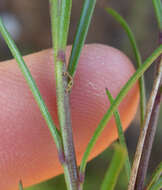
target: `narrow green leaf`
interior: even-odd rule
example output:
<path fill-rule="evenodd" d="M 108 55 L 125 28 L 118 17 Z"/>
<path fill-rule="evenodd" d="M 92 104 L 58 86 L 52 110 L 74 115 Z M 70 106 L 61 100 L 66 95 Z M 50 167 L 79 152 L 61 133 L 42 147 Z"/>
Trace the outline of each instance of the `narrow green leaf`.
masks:
<path fill-rule="evenodd" d="M 81 174 L 84 174 L 88 157 L 90 153 L 98 138 L 104 129 L 111 117 L 114 111 L 116 110 L 120 103 L 126 95 L 128 92 L 136 82 L 142 75 L 150 66 L 157 58 L 162 52 L 162 45 L 160 45 L 152 54 L 151 56 L 147 58 L 145 62 L 139 67 L 133 75 L 124 86 L 119 93 L 116 98 L 113 102 L 104 116 L 100 122 L 91 139 L 85 151 L 81 162 L 80 171 Z"/>
<path fill-rule="evenodd" d="M 142 63 L 142 61 L 140 51 L 137 45 L 134 34 L 133 33 L 127 22 L 119 15 L 121 14 L 118 14 L 115 10 L 108 8 L 105 10 L 111 15 L 112 15 L 115 20 L 120 23 L 120 24 L 127 34 L 128 37 L 132 46 L 133 50 L 133 52 L 134 52 L 138 67 L 140 67 Z M 146 100 L 145 87 L 144 76 L 141 76 L 139 80 L 140 92 L 140 106 L 141 120 L 141 124 L 143 123 L 145 114 L 146 106 Z"/>
<path fill-rule="evenodd" d="M 153 0 L 153 3 L 156 15 L 159 28 L 162 33 L 162 4 L 161 0 Z"/>
<path fill-rule="evenodd" d="M 107 171 L 102 184 L 101 186 L 101 190 L 114 190 L 116 184 L 118 180 L 118 177 L 125 162 L 126 156 L 126 151 L 124 147 L 118 144 L 115 144 L 115 148 L 113 157 L 110 165 Z"/>
<path fill-rule="evenodd" d="M 125 148 L 126 152 L 126 158 L 125 167 L 128 179 L 129 182 L 131 167 L 130 160 L 129 158 L 128 151 L 125 139 L 124 134 L 122 127 L 122 124 L 120 118 L 119 112 L 116 110 L 114 113 L 114 115 L 117 127 L 119 139 L 120 144 Z M 106 92 L 110 102 L 110 104 L 112 104 L 114 100 L 111 94 L 108 90 L 107 88 L 106 91 Z"/>
<path fill-rule="evenodd" d="M 160 178 L 159 179 L 159 180 L 151 186 L 148 190 L 161 190 L 162 188 L 162 177 Z"/>
<path fill-rule="evenodd" d="M 16 60 L 21 71 L 35 99 L 46 122 L 53 137 L 55 141 L 57 147 L 59 151 L 62 151 L 62 142 L 61 138 L 60 133 L 56 127 L 48 110 L 43 99 L 42 98 L 34 80 L 31 75 L 31 74 L 22 57 L 16 45 L 12 39 L 10 35 L 4 25 L 0 17 L 0 33 L 1 33 L 9 48 L 13 56 Z"/>
<path fill-rule="evenodd" d="M 88 32 L 89 27 L 93 13 L 95 7 L 96 1 L 97 0 L 84 0 L 84 4 L 82 10 L 79 23 L 77 29 L 77 30 L 74 41 L 73 45 L 70 59 L 68 67 L 68 71 L 71 76 L 74 76 L 78 62 L 80 55 L 82 49 Z"/>
<path fill-rule="evenodd" d="M 162 174 L 162 161 L 158 166 L 153 173 L 153 174 L 149 183 L 147 186 L 146 190 L 151 190 L 149 189 L 153 186 L 152 185 L 156 183 Z"/>

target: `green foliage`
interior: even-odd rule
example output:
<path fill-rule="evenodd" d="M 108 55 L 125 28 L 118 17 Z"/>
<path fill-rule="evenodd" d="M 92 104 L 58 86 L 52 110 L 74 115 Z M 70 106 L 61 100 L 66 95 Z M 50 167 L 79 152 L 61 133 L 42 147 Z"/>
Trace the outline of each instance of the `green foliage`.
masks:
<path fill-rule="evenodd" d="M 119 141 L 122 147 L 123 146 L 125 148 L 126 154 L 126 158 L 125 167 L 128 179 L 128 182 L 130 177 L 131 166 L 129 158 L 128 151 L 125 139 L 124 134 L 122 127 L 122 124 L 120 118 L 119 112 L 116 110 L 114 113 L 114 115 L 115 119 L 118 132 L 119 140 Z M 106 92 L 110 102 L 110 104 L 112 104 L 114 100 L 111 94 L 108 90 L 107 88 L 106 91 Z"/>
<path fill-rule="evenodd" d="M 133 75 L 124 86 L 118 94 L 117 96 L 111 105 L 101 121 L 100 122 L 97 128 L 94 133 L 94 134 L 89 143 L 83 156 L 80 168 L 80 173 L 84 173 L 85 171 L 86 165 L 88 158 L 89 155 L 97 140 L 100 135 L 111 117 L 113 113 L 117 108 L 120 103 L 135 83 L 150 66 L 157 58 L 162 52 L 162 45 L 161 45 L 153 52 L 151 56 L 147 58 L 145 62 L 139 67 Z"/>
<path fill-rule="evenodd" d="M 34 80 L 32 76 L 19 51 L 16 45 L 12 39 L 10 35 L 7 31 L 1 19 L 0 20 L 0 33 L 1 33 L 9 48 L 13 56 L 16 60 L 21 71 L 24 76 L 25 79 L 35 99 L 46 122 L 53 137 L 55 141 L 56 145 L 59 150 L 62 150 L 61 136 L 53 121 L 51 116 L 42 98 Z"/>
<path fill-rule="evenodd" d="M 0 31 L 10 50 L 13 56 L 16 60 L 27 82 L 44 118 L 55 141 L 59 153 L 68 153 L 70 150 L 68 144 L 69 139 L 66 123 L 66 116 L 65 103 L 64 99 L 65 95 L 63 72 L 66 71 L 65 66 L 65 53 L 67 42 L 71 12 L 72 0 L 50 0 L 50 4 L 52 35 L 55 69 L 55 74 L 57 93 L 57 100 L 59 120 L 61 129 L 61 133 L 56 127 L 35 83 L 16 45 L 7 31 L 0 18 Z M 141 123 L 143 123 L 145 111 L 145 91 L 143 74 L 150 66 L 162 53 L 162 45 L 158 47 L 146 61 L 142 64 L 140 52 L 133 34 L 128 24 L 118 13 L 111 9 L 106 9 L 108 13 L 112 15 L 122 26 L 126 32 L 131 43 L 138 64 L 138 68 L 137 70 L 125 85 L 114 100 L 107 89 L 107 92 L 111 105 L 101 120 L 88 145 L 81 162 L 80 170 L 80 174 L 84 176 L 87 163 L 88 157 L 98 138 L 107 124 L 113 113 L 114 113 L 118 129 L 119 136 L 119 140 L 122 146 L 116 145 L 114 155 L 110 166 L 106 173 L 101 189 L 104 190 L 113 190 L 117 182 L 119 174 L 126 160 L 126 169 L 128 177 L 129 178 L 131 166 L 130 165 L 129 159 L 119 114 L 117 110 L 119 105 L 128 92 L 136 82 L 140 79 L 141 109 Z M 70 76 L 74 77 L 77 67 L 78 62 L 88 31 L 96 3 L 96 0 L 84 0 L 84 2 L 81 15 L 73 45 L 67 72 L 71 75 Z M 147 190 L 159 190 L 162 186 L 162 180 L 161 175 L 162 169 L 162 165 L 160 164 L 147 187 Z M 77 189 L 77 185 L 73 183 L 72 174 L 76 168 L 69 168 L 69 166 L 65 163 L 63 164 L 67 188 L 73 190 Z M 161 0 L 153 0 L 158 23 L 160 31 L 162 31 L 162 5 Z M 23 190 L 23 186 L 20 181 L 19 190 Z M 79 188 L 83 189 L 83 183 Z"/>
<path fill-rule="evenodd" d="M 160 177 L 162 174 L 162 161 L 158 166 L 153 173 L 153 174 L 149 183 L 147 186 L 146 190 L 151 190 L 155 183 L 156 184 L 157 183 L 160 178 Z"/>
<path fill-rule="evenodd" d="M 162 177 L 160 178 L 159 179 L 159 180 L 151 186 L 148 190 L 161 190 L 162 186 Z"/>
<path fill-rule="evenodd" d="M 51 9 L 51 15 L 52 35 L 53 43 L 54 61 L 55 73 L 56 87 L 57 101 L 57 105 L 58 115 L 61 133 L 63 143 L 64 153 L 65 160 L 69 160 L 68 162 L 64 161 L 62 165 L 64 169 L 65 179 L 67 185 L 67 189 L 70 190 L 77 190 L 78 183 L 76 177 L 77 179 L 77 170 L 75 154 L 72 136 L 72 132 L 70 118 L 69 96 L 66 94 L 65 96 L 65 89 L 68 81 L 67 80 L 64 76 L 66 72 L 66 66 L 65 64 L 66 60 L 65 53 L 69 28 L 70 19 L 71 11 L 72 0 L 50 0 Z"/>
<path fill-rule="evenodd" d="M 158 26 L 161 32 L 162 32 L 162 4 L 161 0 L 153 0 L 153 3 L 155 11 L 158 24 Z"/>
<path fill-rule="evenodd" d="M 77 66 L 78 62 L 81 52 L 82 49 L 88 32 L 89 27 L 93 13 L 95 7 L 96 1 L 97 0 L 92 0 L 90 1 L 84 0 L 84 4 L 82 10 L 81 17 L 80 15 L 80 20 L 78 25 L 77 30 L 74 41 L 73 45 L 70 59 L 68 67 L 68 71 L 71 76 L 74 76 Z"/>
<path fill-rule="evenodd" d="M 131 30 L 131 29 L 128 24 L 115 10 L 108 8 L 106 10 L 109 14 L 113 16 L 116 21 L 118 21 L 125 31 L 129 39 L 132 46 L 133 52 L 134 52 L 138 67 L 140 67 L 142 63 L 142 61 L 140 51 L 137 45 L 137 43 L 133 33 Z M 139 80 L 140 92 L 140 105 L 141 121 L 141 126 L 144 120 L 145 113 L 146 107 L 146 98 L 145 89 L 144 76 L 142 75 Z"/>
<path fill-rule="evenodd" d="M 116 183 L 117 183 L 118 177 L 123 166 L 125 162 L 127 153 L 126 152 L 125 148 L 121 145 L 117 144 L 114 145 L 115 148 L 113 157 L 110 165 L 107 171 L 102 184 L 101 189 L 102 190 L 114 190 Z"/>

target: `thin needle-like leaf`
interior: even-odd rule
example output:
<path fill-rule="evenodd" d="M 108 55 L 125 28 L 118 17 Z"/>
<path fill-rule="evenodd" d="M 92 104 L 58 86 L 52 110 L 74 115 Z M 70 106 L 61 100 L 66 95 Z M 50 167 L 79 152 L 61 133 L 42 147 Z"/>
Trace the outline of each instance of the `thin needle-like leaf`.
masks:
<path fill-rule="evenodd" d="M 162 188 L 162 177 L 160 178 L 159 179 L 159 180 L 151 186 L 148 190 L 161 190 Z"/>
<path fill-rule="evenodd" d="M 162 33 L 162 1 L 160 0 L 153 0 L 153 3 L 156 15 L 158 23 L 159 28 Z"/>
<path fill-rule="evenodd" d="M 21 71 L 28 85 L 31 90 L 34 97 L 46 122 L 53 137 L 55 141 L 55 142 L 60 154 L 62 151 L 62 142 L 61 138 L 60 133 L 56 127 L 48 110 L 43 99 L 42 98 L 40 93 L 33 78 L 32 77 L 30 72 L 21 55 L 16 45 L 12 39 L 10 35 L 4 25 L 0 17 L 0 33 L 1 33 L 9 48 L 13 56 L 16 60 Z"/>
<path fill-rule="evenodd" d="M 89 27 L 93 13 L 95 7 L 96 1 L 97 0 L 84 0 L 84 4 L 82 10 L 79 23 L 77 29 L 77 30 L 74 41 L 73 45 L 70 59 L 68 67 L 68 71 L 71 76 L 74 76 L 78 62 L 80 55 L 82 49 L 88 32 Z"/>
<path fill-rule="evenodd" d="M 145 62 L 139 67 L 133 75 L 124 86 L 119 93 L 111 105 L 101 121 L 100 122 L 91 139 L 84 153 L 81 163 L 80 170 L 80 174 L 83 175 L 84 175 L 87 162 L 88 157 L 98 138 L 102 132 L 106 125 L 110 119 L 114 111 L 116 110 L 120 103 L 126 95 L 128 92 L 136 82 L 142 75 L 150 66 L 157 58 L 162 52 L 162 45 L 160 45 L 152 54 L 151 56 L 147 58 Z"/>
<path fill-rule="evenodd" d="M 121 145 L 117 144 L 113 145 L 115 146 L 114 154 L 110 165 L 107 171 L 102 184 L 101 186 L 101 190 L 114 190 L 116 184 L 118 180 L 118 177 L 125 162 L 126 156 L 126 152 L 125 148 Z"/>
<path fill-rule="evenodd" d="M 162 60 L 161 55 L 160 55 L 157 63 L 155 77 L 151 93 L 147 105 L 145 118 L 141 129 L 139 138 L 133 163 L 132 167 L 130 180 L 128 186 L 128 190 L 141 189 L 144 187 L 145 178 L 146 178 L 149 161 L 149 160 L 151 153 L 153 143 L 156 131 L 158 118 L 160 111 L 160 104 L 162 96 L 162 90 L 161 92 L 162 84 L 162 80 L 161 82 L 162 74 Z M 159 27 L 159 44 L 162 44 L 162 34 Z M 157 10 L 155 7 L 155 12 L 159 11 L 160 8 L 162 11 L 162 5 L 159 1 L 159 6 L 160 6 Z M 160 18 L 156 17 L 161 20 L 159 21 L 162 22 L 162 17 Z M 162 13 L 158 13 L 160 14 L 162 15 Z"/>
<path fill-rule="evenodd" d="M 117 127 L 119 139 L 120 144 L 125 148 L 126 152 L 126 158 L 125 167 L 128 179 L 128 182 L 130 177 L 131 166 L 129 158 L 128 151 L 125 139 L 124 134 L 122 127 L 122 124 L 120 118 L 119 112 L 116 110 L 114 113 L 114 115 Z M 110 102 L 112 104 L 114 100 L 111 94 L 108 90 L 107 88 L 106 91 L 106 92 Z"/>
<path fill-rule="evenodd" d="M 162 161 L 158 166 L 153 173 L 153 174 L 149 183 L 147 186 L 146 190 L 151 190 L 149 189 L 153 186 L 152 185 L 156 183 L 162 174 Z"/>
<path fill-rule="evenodd" d="M 134 52 L 138 67 L 140 67 L 142 63 L 142 61 L 140 51 L 138 47 L 133 33 L 127 22 L 119 15 L 121 14 L 118 14 L 115 10 L 108 8 L 106 8 L 106 11 L 111 15 L 112 15 L 115 20 L 118 21 L 125 31 L 126 32 L 132 46 L 133 50 L 133 52 Z M 144 76 L 141 76 L 139 80 L 140 92 L 140 104 L 141 120 L 141 124 L 143 123 L 145 114 L 146 106 L 146 100 L 145 87 Z"/>
<path fill-rule="evenodd" d="M 142 126 L 139 137 L 132 167 L 130 179 L 128 189 L 130 190 L 134 190 L 134 185 L 137 190 L 144 187 L 144 182 L 147 174 L 147 170 L 151 153 L 153 142 L 155 135 L 160 108 L 160 100 L 162 96 L 162 90 L 161 92 L 162 86 L 161 80 L 162 76 L 162 60 L 161 60 L 157 67 L 156 75 L 154 81 L 153 86 L 148 102 L 146 110 L 146 114 L 145 119 Z"/>

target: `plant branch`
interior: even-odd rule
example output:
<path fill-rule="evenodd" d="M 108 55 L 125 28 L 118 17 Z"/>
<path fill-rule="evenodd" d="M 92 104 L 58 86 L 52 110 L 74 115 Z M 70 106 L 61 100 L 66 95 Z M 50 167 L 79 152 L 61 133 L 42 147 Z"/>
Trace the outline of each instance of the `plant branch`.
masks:
<path fill-rule="evenodd" d="M 154 106 L 153 104 L 153 109 L 149 111 L 152 111 L 151 115 L 149 118 L 150 120 L 148 124 L 146 135 L 143 147 L 143 149 L 141 157 L 138 171 L 136 180 L 135 189 L 142 190 L 144 186 L 144 182 L 146 175 L 149 161 L 153 143 L 156 130 L 157 126 L 157 124 L 160 108 L 160 104 L 162 96 L 162 81 L 160 82 L 162 75 L 162 58 L 161 61 L 159 65 L 158 64 L 157 76 L 154 83 L 153 91 L 151 96 Z M 155 96 L 155 100 L 154 98 Z"/>
<path fill-rule="evenodd" d="M 131 174 L 131 178 L 129 183 L 128 190 L 132 190 L 134 189 L 138 190 L 142 190 L 144 186 L 144 182 L 146 177 L 147 170 L 151 152 L 157 126 L 158 116 L 159 116 L 160 106 L 162 95 L 162 53 L 159 57 L 159 63 L 157 66 L 155 78 L 153 85 L 153 87 L 147 107 L 146 114 L 143 127 L 142 127 L 135 155 L 132 169 Z M 159 44 L 162 44 L 162 11 L 161 13 L 162 7 L 161 0 L 153 0 L 153 2 L 156 14 L 159 27 Z"/>
<path fill-rule="evenodd" d="M 130 182 L 128 188 L 128 190 L 133 190 L 134 188 L 140 190 L 142 190 L 144 184 L 144 180 L 146 175 L 147 168 L 153 141 L 156 129 L 156 127 L 161 98 L 162 92 L 162 85 L 161 81 L 162 73 L 162 58 L 158 67 L 158 68 L 153 86 L 152 92 L 147 106 L 145 120 L 142 128 L 141 131 L 137 147 L 134 160 L 132 169 Z"/>
<path fill-rule="evenodd" d="M 70 177 L 72 181 L 72 184 L 71 189 L 74 190 L 76 189 L 77 190 L 79 185 L 79 180 L 77 168 L 75 152 L 74 148 L 73 137 L 72 130 L 71 126 L 72 126 L 71 120 L 70 109 L 70 104 L 69 102 L 70 96 L 69 92 L 66 92 L 66 89 L 68 85 L 68 76 L 65 75 L 63 78 L 64 90 L 64 101 L 65 119 L 64 127 L 62 129 L 62 134 L 64 134 L 63 141 L 64 141 L 64 145 L 65 161 L 65 166 L 66 164 L 68 168 L 67 168 L 71 176 Z M 63 68 L 63 73 L 64 73 L 68 72 L 66 70 L 65 64 Z"/>
<path fill-rule="evenodd" d="M 61 163 L 64 169 L 65 179 L 68 190 L 77 190 L 78 188 L 79 181 L 78 180 L 78 175 L 77 168 L 76 159 L 73 140 L 72 130 L 71 117 L 70 115 L 69 92 L 67 92 L 68 82 L 68 74 L 66 68 L 66 60 L 65 53 L 68 33 L 70 18 L 72 0 L 50 0 L 51 23 L 52 25 L 52 35 L 54 55 L 55 78 L 56 82 L 57 105 L 58 110 L 58 114 L 60 127 L 62 139 L 63 140 L 64 156 L 65 158 L 62 163 Z"/>
<path fill-rule="evenodd" d="M 160 55 L 160 63 L 157 65 L 155 78 L 154 82 L 153 87 L 152 97 L 149 97 L 153 99 L 155 95 L 155 97 L 153 104 L 154 104 L 148 125 L 146 136 L 144 143 L 143 150 L 140 161 L 139 169 L 138 170 L 136 182 L 135 187 L 137 189 L 143 189 L 144 185 L 144 181 L 146 176 L 149 160 L 151 152 L 155 134 L 156 131 L 158 118 L 160 110 L 160 106 L 162 95 L 162 58 Z"/>

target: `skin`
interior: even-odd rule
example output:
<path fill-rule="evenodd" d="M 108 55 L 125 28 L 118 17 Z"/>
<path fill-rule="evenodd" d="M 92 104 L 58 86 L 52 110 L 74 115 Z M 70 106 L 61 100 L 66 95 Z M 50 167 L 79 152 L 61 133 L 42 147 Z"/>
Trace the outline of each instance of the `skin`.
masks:
<path fill-rule="evenodd" d="M 55 145 L 51 137 L 45 122 L 33 97 L 15 61 L 11 60 L 0 63 L 0 68 L 0 144 L 0 189 L 7 190 L 14 190 L 18 189 L 18 183 L 21 178 L 25 187 L 34 184 L 52 177 L 61 174 L 63 171 L 58 159 Z M 121 88 L 135 71 L 129 59 L 120 51 L 111 47 L 98 44 L 91 44 L 84 47 L 74 81 L 74 84 L 71 95 L 71 106 L 72 122 L 77 159 L 79 165 L 84 151 L 93 133 L 109 106 L 109 102 L 105 92 L 105 88 L 109 89 L 115 99 Z M 56 95 L 54 78 L 53 59 L 52 50 L 45 50 L 24 57 L 25 60 L 35 80 L 54 120 L 58 127 L 56 105 Z M 132 120 L 137 110 L 139 99 L 139 88 L 137 83 L 131 90 L 119 107 L 123 128 L 126 129 Z M 114 119 L 111 119 L 98 141 L 91 154 L 89 160 L 93 158 L 101 152 L 115 140 L 117 139 L 117 132 Z M 67 47 L 67 59 L 68 59 L 71 47 Z"/>

